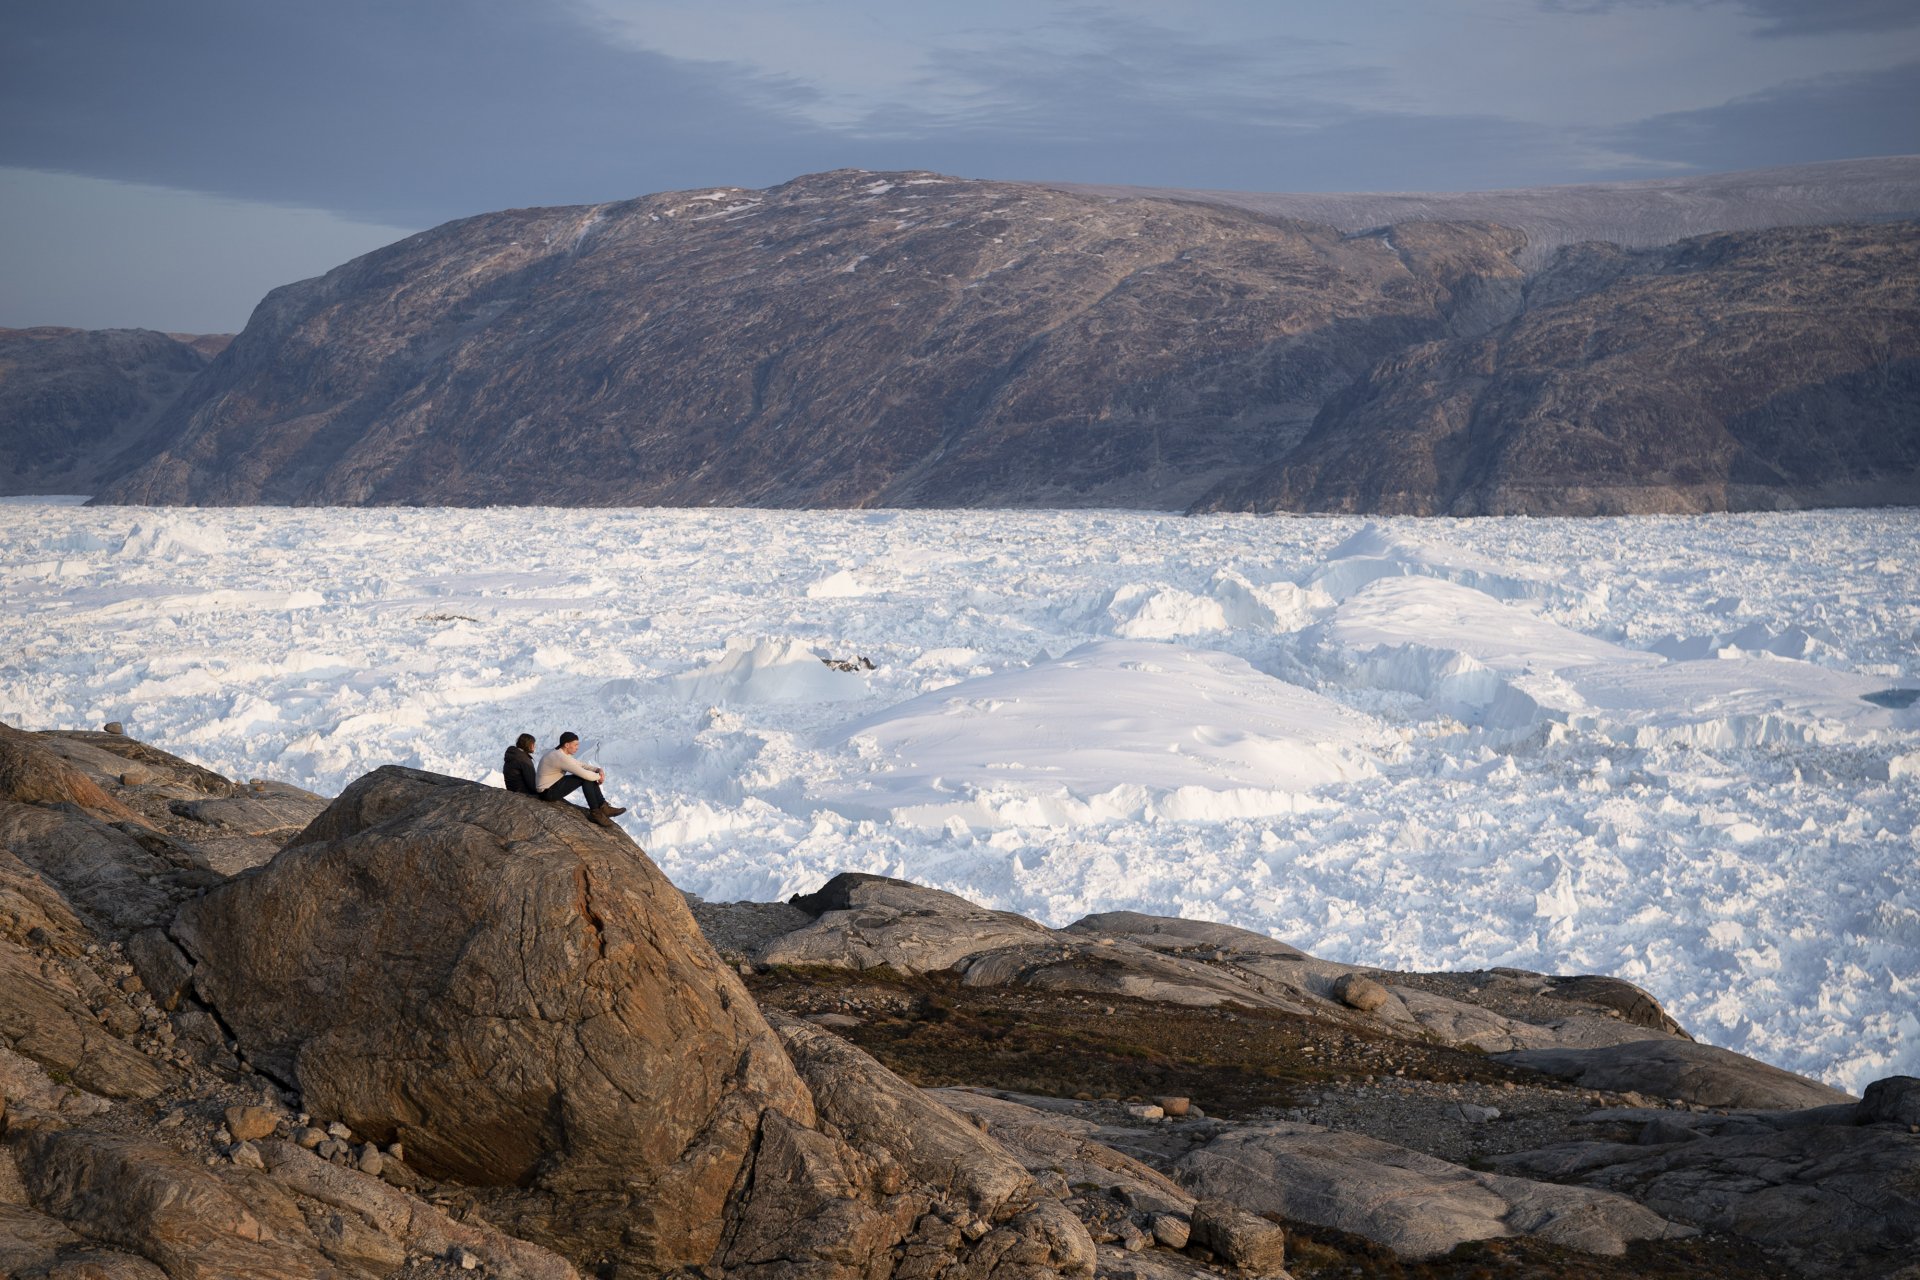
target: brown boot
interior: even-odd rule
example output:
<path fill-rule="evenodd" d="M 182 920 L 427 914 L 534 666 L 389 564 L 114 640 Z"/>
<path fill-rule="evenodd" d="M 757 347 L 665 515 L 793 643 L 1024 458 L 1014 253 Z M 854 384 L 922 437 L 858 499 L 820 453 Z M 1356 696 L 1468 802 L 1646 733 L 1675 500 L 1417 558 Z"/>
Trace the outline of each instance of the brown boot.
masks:
<path fill-rule="evenodd" d="M 612 828 L 616 826 L 610 813 L 610 806 L 600 805 L 589 810 L 590 820 L 603 827 Z"/>
<path fill-rule="evenodd" d="M 601 811 L 605 813 L 608 817 L 617 817 L 627 812 L 628 808 L 609 804 L 601 806 Z"/>

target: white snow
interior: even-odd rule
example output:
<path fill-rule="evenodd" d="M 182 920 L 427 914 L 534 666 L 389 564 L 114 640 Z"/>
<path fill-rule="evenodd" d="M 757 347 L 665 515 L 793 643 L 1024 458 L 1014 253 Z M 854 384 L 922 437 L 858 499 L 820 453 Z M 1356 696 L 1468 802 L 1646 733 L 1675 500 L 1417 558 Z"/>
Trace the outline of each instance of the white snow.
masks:
<path fill-rule="evenodd" d="M 671 685 L 680 699 L 705 705 L 788 701 L 807 702 L 836 702 L 863 699 L 868 691 L 862 674 L 837 671 L 828 665 L 826 659 L 794 641 L 731 639 L 724 654 L 717 660 L 671 679 Z"/>
<path fill-rule="evenodd" d="M 828 793 L 827 803 L 840 812 L 876 816 L 919 826 L 1029 826 L 1066 827 L 1122 817 L 1216 819 L 1295 811 L 1303 794 L 1321 785 L 1375 775 L 1371 752 L 1386 736 L 1374 721 L 1313 692 L 1262 674 L 1243 660 L 1220 652 L 1109 639 L 1085 644 L 1056 659 L 966 680 L 867 716 L 828 735 L 830 744 L 854 748 L 866 770 Z"/>
<path fill-rule="evenodd" d="M 1650 988 L 1697 1035 L 1854 1089 L 1893 1072 L 1920 1074 L 1920 708 L 1904 690 L 1920 689 L 1920 513 L 1887 511 L 1573 521 L 1195 518 L 1107 513 L 82 509 L 57 500 L 0 503 L 0 719 L 33 727 L 125 721 L 135 734 L 232 775 L 280 777 L 327 793 L 390 761 L 491 781 L 513 735 L 581 732 L 637 836 L 681 886 L 709 897 L 770 898 L 810 889 L 843 868 L 902 875 L 1054 923 L 1117 908 L 1230 920 L 1339 960 L 1428 968 L 1501 965 L 1617 974 Z M 840 672 L 821 660 L 861 658 L 877 669 Z M 541 532 L 565 525 L 571 552 Z"/>

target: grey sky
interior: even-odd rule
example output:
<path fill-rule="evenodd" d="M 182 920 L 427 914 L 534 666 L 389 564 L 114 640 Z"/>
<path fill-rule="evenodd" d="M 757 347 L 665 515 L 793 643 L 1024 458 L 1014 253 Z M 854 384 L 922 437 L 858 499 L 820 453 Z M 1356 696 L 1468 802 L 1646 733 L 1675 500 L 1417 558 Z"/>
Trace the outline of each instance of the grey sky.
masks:
<path fill-rule="evenodd" d="M 1920 150 L 1920 5 L 1910 0 L 1089 0 L 974 0 L 965 6 L 882 0 L 338 0 L 322 6 L 239 0 L 64 0 L 0 11 L 0 323 L 134 324 L 183 330 L 236 329 L 264 290 L 447 218 L 514 205 L 580 202 L 700 185 L 764 185 L 824 167 L 928 168 L 970 176 L 1262 190 L 1460 189 L 1631 178 Z"/>

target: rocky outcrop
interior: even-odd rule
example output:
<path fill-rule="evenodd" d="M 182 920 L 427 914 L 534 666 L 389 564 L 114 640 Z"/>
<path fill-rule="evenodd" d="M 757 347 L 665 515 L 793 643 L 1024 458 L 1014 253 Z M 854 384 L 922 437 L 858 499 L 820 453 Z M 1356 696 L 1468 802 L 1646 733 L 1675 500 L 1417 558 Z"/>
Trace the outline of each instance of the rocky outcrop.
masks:
<path fill-rule="evenodd" d="M 1361 1135 L 1333 1133 L 1310 1125 L 1249 1126 L 1224 1133 L 1185 1157 L 1179 1166 L 1183 1183 L 1197 1195 L 1223 1196 L 1255 1210 L 1360 1234 L 1412 1259 L 1437 1256 L 1466 1241 L 1526 1234 L 1591 1253 L 1618 1256 L 1631 1241 L 1690 1234 L 1625 1196 L 1475 1171 Z"/>
<path fill-rule="evenodd" d="M 72 805 L 110 821 L 134 816 L 81 771 L 71 766 L 36 736 L 0 723 L 0 802 L 33 805 Z"/>
<path fill-rule="evenodd" d="M 13 803 L 0 863 L 0 1266 L 27 1277 L 406 1277 L 473 1272 L 525 1280 L 702 1272 L 722 1280 L 1037 1280 L 1102 1274 L 1141 1280 L 1378 1270 L 1478 1240 L 1506 1274 L 1549 1280 L 1580 1250 L 1596 1274 L 1895 1275 L 1919 1237 L 1920 1082 L 1889 1077 L 1857 1101 L 1685 1039 L 1644 991 L 1600 976 L 1398 974 L 1325 963 L 1280 942 L 1219 924 L 1111 912 L 1058 931 L 901 881 L 850 875 L 790 904 L 696 904 L 728 958 L 714 952 L 683 899 L 624 834 L 588 824 L 575 809 L 404 768 L 377 770 L 311 819 L 268 863 L 234 876 L 177 864 L 187 832 L 283 821 L 253 811 L 311 798 L 220 778 L 139 743 L 27 734 L 137 818 L 107 825 L 65 801 Z M 1050 1053 L 1061 1058 L 1065 1096 L 914 1085 L 913 1075 L 969 1082 Z M 1500 1040 L 1607 1041 L 1603 1051 L 1540 1053 L 1536 1069 L 1443 1044 L 1446 1027 Z M 1171 1047 L 1209 1072 L 1136 1098 Z M 734 967 L 784 935 L 806 935 L 798 966 Z M 1478 1265 L 1457 1251 L 1440 1268 Z"/>
<path fill-rule="evenodd" d="M 1645 1039 L 1646 1029 L 1619 1012 L 1621 1003 L 1685 1037 L 1648 994 L 1618 980 L 1550 978 L 1513 972 L 1469 984 L 1394 979 L 1392 974 L 1319 960 L 1287 944 L 1233 926 L 1120 912 L 1089 916 L 1058 931 L 912 883 L 861 873 L 841 873 L 816 892 L 790 900 L 814 920 L 760 944 L 755 959 L 763 965 L 813 965 L 857 969 L 885 966 L 900 973 L 951 971 L 969 986 L 1019 986 L 1205 1007 L 1237 1005 L 1409 1030 L 1427 1038 L 1484 1051 L 1603 1045 Z M 1535 999 L 1514 998 L 1524 984 Z"/>
<path fill-rule="evenodd" d="M 126 452 L 141 460 L 160 414 L 217 353 L 207 349 L 211 335 L 172 335 L 141 329 L 84 330 L 44 327 L 0 330 L 0 494 L 92 494 Z"/>
<path fill-rule="evenodd" d="M 340 1280 L 367 1272 L 329 1260 L 312 1236 L 292 1199 L 265 1178 L 216 1175 L 157 1142 L 82 1131 L 29 1131 L 15 1147 L 24 1182 L 38 1207 L 84 1229 L 89 1236 L 149 1258 L 174 1280 L 227 1280 L 232 1277 Z"/>
<path fill-rule="evenodd" d="M 1209 509 L 1340 511 L 1427 515 L 1614 514 L 1920 502 L 1920 228 L 1907 222 L 1718 234 L 1633 254 L 1602 244 L 1571 247 L 1529 285 L 1525 313 L 1491 332 L 1409 347 L 1330 400 L 1300 445 L 1285 459 L 1227 484 L 1200 504 Z"/>
<path fill-rule="evenodd" d="M 957 896 L 886 877 L 859 873 L 842 873 L 814 893 L 794 897 L 790 904 L 815 918 L 814 923 L 775 938 L 759 951 L 762 963 L 795 965 L 818 964 L 862 969 L 885 965 L 906 973 L 944 970 L 965 958 L 993 948 L 1045 941 L 1051 934 L 1045 927 L 1015 914 L 985 910 Z"/>
<path fill-rule="evenodd" d="M 1501 1055 L 1503 1061 L 1572 1080 L 1587 1088 L 1672 1098 L 1707 1107 L 1770 1110 L 1788 1110 L 1851 1102 L 1851 1096 L 1818 1082 L 1714 1046 L 1670 1040 L 1642 1040 L 1601 1048 L 1560 1048 L 1517 1051 Z"/>
<path fill-rule="evenodd" d="M 1650 1209 L 1679 1221 L 1734 1234 L 1780 1248 L 1803 1271 L 1841 1275 L 1897 1273 L 1920 1239 L 1920 1134 L 1907 1125 L 1874 1119 L 1875 1110 L 1865 1104 L 1804 1110 L 1687 1114 L 1677 1120 L 1656 1114 L 1635 1143 L 1577 1142 L 1517 1153 L 1496 1161 L 1504 1172 L 1627 1192 Z M 1890 1080 L 1869 1087 L 1868 1094 L 1887 1093 Z"/>

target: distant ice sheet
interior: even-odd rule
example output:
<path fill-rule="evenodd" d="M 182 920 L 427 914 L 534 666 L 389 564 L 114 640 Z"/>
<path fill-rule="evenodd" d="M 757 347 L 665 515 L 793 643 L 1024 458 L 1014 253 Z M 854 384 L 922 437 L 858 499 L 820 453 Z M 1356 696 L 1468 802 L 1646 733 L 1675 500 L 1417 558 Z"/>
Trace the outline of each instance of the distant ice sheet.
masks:
<path fill-rule="evenodd" d="M 515 733 L 584 735 L 634 833 L 680 885 L 708 897 L 771 898 L 813 888 L 843 868 L 902 875 L 1060 924 L 1089 911 L 1130 909 L 1231 920 L 1336 959 L 1421 968 L 1507 966 L 1617 974 L 1649 987 L 1699 1036 L 1856 1089 L 1886 1073 L 1920 1074 L 1920 666 L 1920 514 L 1895 511 L 1592 520 L 1357 520 L 1068 513 L 659 511 L 137 510 L 4 499 L 0 515 L 0 719 L 33 727 L 124 721 L 134 733 L 234 776 L 278 776 L 328 793 L 390 761 L 488 781 Z"/>

